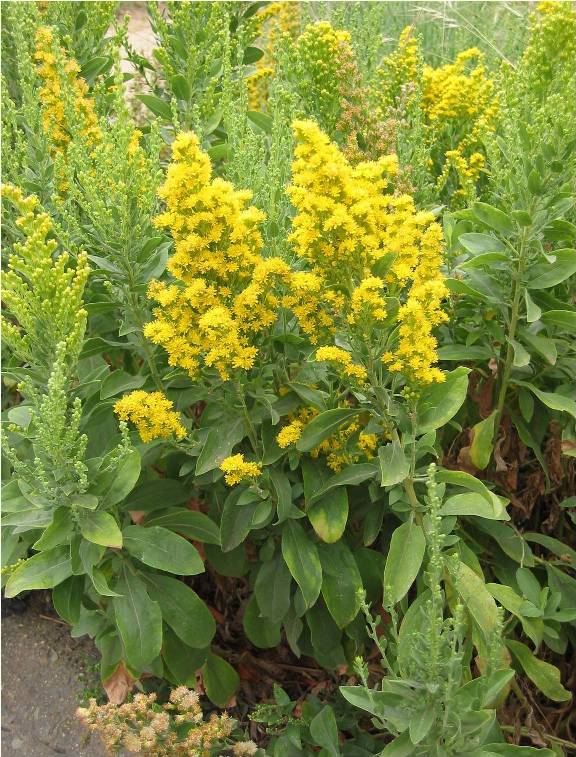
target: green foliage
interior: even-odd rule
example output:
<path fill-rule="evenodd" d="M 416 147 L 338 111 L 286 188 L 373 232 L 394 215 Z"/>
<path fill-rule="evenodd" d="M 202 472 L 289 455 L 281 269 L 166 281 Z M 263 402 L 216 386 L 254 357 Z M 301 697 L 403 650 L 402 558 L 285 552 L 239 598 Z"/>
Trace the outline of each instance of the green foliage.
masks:
<path fill-rule="evenodd" d="M 576 18 L 570 4 L 540 4 L 524 41 L 524 7 L 472 2 L 439 9 L 412 3 L 167 3 L 147 7 L 156 45 L 149 60 L 131 49 L 125 24 L 114 23 L 115 3 L 7 3 L 2 34 L 4 203 L 5 456 L 3 498 L 3 577 L 7 597 L 39 588 L 52 588 L 55 608 L 77 636 L 90 635 L 100 651 L 103 682 L 157 677 L 187 687 L 199 671 L 211 702 L 225 707 L 241 684 L 223 629 L 233 612 L 247 644 L 264 651 L 286 642 L 294 655 L 312 657 L 340 687 L 324 700 L 309 696 L 298 711 L 280 686 L 252 719 L 268 725 L 270 755 L 523 755 L 536 750 L 507 743 L 495 710 L 512 693 L 568 702 L 561 657 L 575 640 L 576 598 L 572 482 L 576 432 L 574 332 L 575 223 L 574 66 L 569 55 Z M 540 730 L 534 744 L 561 749 L 563 741 Z M 216 586 L 232 587 L 230 606 L 217 607 Z M 136 77 L 124 74 L 124 56 L 136 67 Z"/>

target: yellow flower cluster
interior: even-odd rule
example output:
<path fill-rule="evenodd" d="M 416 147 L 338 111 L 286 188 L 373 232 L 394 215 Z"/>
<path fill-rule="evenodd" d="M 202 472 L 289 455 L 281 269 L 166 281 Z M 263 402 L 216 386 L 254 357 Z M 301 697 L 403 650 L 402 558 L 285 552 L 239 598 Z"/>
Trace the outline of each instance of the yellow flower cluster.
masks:
<path fill-rule="evenodd" d="M 442 260 L 442 231 L 438 223 L 431 223 L 422 236 L 420 259 L 412 275 L 412 283 L 405 303 L 400 307 L 397 318 L 400 324 L 398 347 L 394 353 L 386 352 L 381 358 L 391 372 L 401 372 L 410 386 L 423 386 L 444 381 L 445 377 L 442 371 L 433 365 L 437 360 L 437 341 L 432 332 L 436 326 L 446 321 L 448 317 L 442 309 L 442 301 L 447 297 L 448 292 L 440 271 Z"/>
<path fill-rule="evenodd" d="M 386 108 L 395 104 L 402 91 L 402 87 L 408 83 L 416 81 L 422 64 L 419 43 L 412 26 L 406 26 L 402 31 L 399 38 L 397 49 L 384 58 L 378 70 L 378 75 L 380 87 L 380 102 L 382 107 Z"/>
<path fill-rule="evenodd" d="M 494 81 L 487 77 L 482 53 L 476 48 L 471 48 L 458 54 L 454 62 L 437 68 L 424 66 L 424 80 L 423 107 L 430 124 L 441 123 L 456 119 L 472 119 L 483 113 L 493 97 Z M 469 71 L 470 66 L 475 63 L 474 67 Z"/>
<path fill-rule="evenodd" d="M 132 422 L 136 427 L 143 442 L 147 442 L 157 439 L 168 439 L 174 436 L 178 439 L 185 437 L 187 432 L 180 420 L 180 414 L 173 409 L 173 402 L 169 400 L 159 391 L 149 393 L 141 389 L 130 393 L 115 403 L 114 409 L 120 420 Z"/>
<path fill-rule="evenodd" d="M 422 105 L 432 132 L 446 128 L 464 130 L 464 135 L 454 147 L 445 151 L 445 162 L 437 182 L 438 189 L 443 189 L 451 172 L 455 172 L 459 186 L 454 197 L 469 200 L 474 198 L 476 183 L 485 166 L 485 156 L 479 151 L 482 135 L 494 131 L 498 107 L 494 82 L 487 74 L 482 53 L 475 47 L 459 53 L 454 62 L 435 69 L 429 66 L 424 67 L 424 84 Z"/>
<path fill-rule="evenodd" d="M 293 179 L 287 191 L 298 213 L 293 222 L 290 239 L 298 256 L 306 260 L 317 274 L 331 284 L 344 279 L 362 278 L 367 268 L 385 254 L 384 242 L 397 236 L 395 228 L 402 225 L 402 218 L 391 212 L 398 199 L 384 193 L 390 186 L 390 179 L 396 174 L 398 165 L 396 155 L 384 156 L 378 160 L 351 166 L 340 150 L 314 122 L 298 120 L 293 125 L 297 143 L 292 169 Z"/>
<path fill-rule="evenodd" d="M 166 266 L 179 283 L 167 284 L 155 281 L 150 284 L 148 296 L 159 304 L 154 310 L 155 320 L 146 325 L 144 334 L 152 341 L 163 346 L 168 352 L 170 365 L 183 367 L 194 378 L 203 364 L 217 369 L 224 381 L 234 369 L 249 370 L 252 366 L 258 349 L 251 343 L 251 337 L 274 323 L 282 299 L 275 294 L 276 283 L 289 278 L 289 265 L 277 258 L 263 258 L 260 253 L 263 244 L 259 226 L 265 215 L 255 207 L 247 205 L 252 193 L 235 189 L 231 183 L 212 176 L 211 160 L 201 150 L 197 137 L 191 133 L 178 135 L 173 145 L 173 161 L 169 167 L 166 180 L 159 193 L 166 202 L 167 210 L 156 219 L 156 225 L 171 229 L 175 249 Z"/>
<path fill-rule="evenodd" d="M 40 27 L 36 33 L 36 48 L 34 57 L 38 65 L 38 73 L 44 83 L 39 93 L 43 108 L 43 124 L 45 133 L 49 136 L 54 151 L 64 152 L 71 138 L 70 114 L 67 110 L 66 98 L 69 98 L 69 105 L 73 112 L 76 124 L 87 145 L 94 146 L 102 138 L 92 98 L 87 97 L 88 87 L 84 79 L 78 76 L 80 68 L 75 60 L 65 58 L 64 51 L 55 43 L 53 31 L 48 27 Z"/>
<path fill-rule="evenodd" d="M 260 9 L 257 14 L 260 25 L 262 39 L 261 43 L 264 54 L 256 63 L 256 71 L 246 79 L 249 105 L 252 110 L 260 110 L 264 108 L 268 99 L 268 85 L 276 67 L 276 50 L 279 39 L 284 36 L 294 39 L 298 33 L 300 26 L 300 7 L 298 2 L 272 2 Z"/>
<path fill-rule="evenodd" d="M 255 462 L 248 462 L 244 460 L 244 455 L 240 453 L 228 457 L 223 460 L 219 467 L 225 474 L 225 480 L 228 485 L 233 486 L 248 478 L 257 478 L 261 473 L 261 465 Z"/>
<path fill-rule="evenodd" d="M 83 251 L 77 255 L 75 268 L 71 266 L 69 253 L 63 251 L 56 257 L 57 245 L 51 220 L 48 214 L 40 211 L 39 202 L 36 196 L 24 197 L 20 188 L 6 184 L 2 188 L 2 197 L 11 202 L 20 213 L 15 223 L 24 237 L 23 241 L 15 243 L 8 260 L 8 270 L 3 274 L 2 301 L 13 320 L 1 319 L 4 342 L 24 361 L 51 369 L 55 356 L 56 345 L 65 340 L 68 354 L 76 357 L 81 347 L 85 329 L 87 314 L 82 305 L 83 294 L 89 271 L 87 255 Z"/>
<path fill-rule="evenodd" d="M 296 443 L 300 439 L 304 426 L 303 422 L 297 419 L 292 421 L 286 426 L 281 429 L 276 438 L 278 445 L 283 449 Z"/>
<path fill-rule="evenodd" d="M 335 472 L 339 472 L 343 467 L 359 461 L 372 459 L 375 455 L 378 445 L 378 438 L 376 434 L 371 434 L 363 432 L 359 423 L 354 421 L 326 439 L 317 447 L 310 451 L 311 457 L 315 459 L 321 456 L 326 458 L 326 465 Z M 299 439 L 305 427 L 319 413 L 313 407 L 302 408 L 294 415 L 289 416 L 289 423 L 281 429 L 276 438 L 278 445 L 284 449 L 296 443 Z M 351 441 L 356 435 L 356 439 Z"/>
<path fill-rule="evenodd" d="M 375 321 L 383 321 L 386 317 L 386 305 L 382 293 L 384 286 L 384 282 L 381 278 L 374 276 L 367 276 L 361 280 L 359 284 L 353 289 L 350 300 L 350 312 L 348 316 L 348 322 L 351 324 L 364 324 L 370 326 Z"/>
<path fill-rule="evenodd" d="M 351 354 L 344 350 L 335 346 L 325 346 L 319 348 L 316 352 L 316 360 L 334 363 L 340 367 L 343 374 L 348 377 L 354 379 L 360 383 L 364 383 L 367 378 L 367 374 L 366 370 L 363 366 L 353 363 Z"/>
<path fill-rule="evenodd" d="M 440 306 L 446 291 L 440 271 L 443 247 L 441 229 L 429 212 L 417 211 L 411 196 L 388 194 L 390 177 L 396 175 L 397 159 L 391 155 L 352 167 L 340 151 L 315 124 L 309 121 L 295 121 L 294 126 L 297 142 L 293 167 L 293 180 L 288 192 L 298 212 L 294 219 L 290 239 L 298 256 L 310 266 L 311 271 L 299 273 L 311 278 L 305 301 L 306 308 L 300 323 L 302 329 L 313 341 L 338 328 L 352 328 L 368 344 L 376 343 L 373 330 L 386 318 L 385 284 L 389 292 L 406 300 L 399 312 L 400 337 L 396 354 L 386 353 L 383 358 L 392 371 L 401 371 L 409 382 L 424 384 L 440 380 L 441 372 L 431 366 L 437 359 L 432 328 L 445 319 Z M 353 362 L 350 354 L 333 346 L 323 346 L 316 353 L 318 359 L 325 359 L 343 366 L 343 373 L 362 381 L 366 375 L 364 367 Z M 373 268 L 386 254 L 393 257 L 385 280 L 373 274 Z M 319 327 L 318 313 L 324 317 L 324 333 Z M 294 305 L 292 310 L 300 317 Z"/>

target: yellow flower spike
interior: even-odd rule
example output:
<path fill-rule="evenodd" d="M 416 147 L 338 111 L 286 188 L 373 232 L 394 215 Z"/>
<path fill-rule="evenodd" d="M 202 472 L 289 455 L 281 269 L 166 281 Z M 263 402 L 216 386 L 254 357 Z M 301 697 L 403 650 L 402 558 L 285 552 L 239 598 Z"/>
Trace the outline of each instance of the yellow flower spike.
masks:
<path fill-rule="evenodd" d="M 78 76 L 80 68 L 74 59 L 66 59 L 64 51 L 55 43 L 53 31 L 48 27 L 40 27 L 36 33 L 36 48 L 34 56 L 37 63 L 37 70 L 44 83 L 40 91 L 40 97 L 43 108 L 43 124 L 44 130 L 51 140 L 54 152 L 64 152 L 70 140 L 70 124 L 66 115 L 63 94 L 64 88 L 68 90 L 73 101 L 74 116 L 77 120 L 81 135 L 85 138 L 87 145 L 94 146 L 101 140 L 101 133 L 94 107 L 94 101 L 88 97 L 88 87 L 84 79 Z"/>
<path fill-rule="evenodd" d="M 159 193 L 166 203 L 166 210 L 155 219 L 156 226 L 168 228 L 172 233 L 175 251 L 166 266 L 178 283 L 151 282 L 147 295 L 159 305 L 153 309 L 154 321 L 144 326 L 145 337 L 167 349 L 169 365 L 181 367 L 193 378 L 204 367 L 216 369 L 223 380 L 229 379 L 232 371 L 246 371 L 252 368 L 258 351 L 252 340 L 275 322 L 281 302 L 278 286 L 290 276 L 289 265 L 277 258 L 262 258 L 263 243 L 259 226 L 265 215 L 254 206 L 247 205 L 252 196 L 249 191 L 236 189 L 231 183 L 212 176 L 212 167 L 208 156 L 201 150 L 198 138 L 192 133 L 177 135 L 173 145 L 173 160 L 168 169 L 166 180 Z"/>
<path fill-rule="evenodd" d="M 147 442 L 157 439 L 169 439 L 174 436 L 178 439 L 184 438 L 187 433 L 180 420 L 180 414 L 173 410 L 173 403 L 160 392 L 154 392 L 150 393 L 142 390 L 137 390 L 123 397 L 115 403 L 114 410 L 120 420 L 132 422 L 136 427 L 143 442 Z"/>
<path fill-rule="evenodd" d="M 219 467 L 225 474 L 225 480 L 228 485 L 232 486 L 237 484 L 248 478 L 257 478 L 261 473 L 261 465 L 254 462 L 245 462 L 243 454 L 239 453 L 228 457 L 223 460 Z"/>

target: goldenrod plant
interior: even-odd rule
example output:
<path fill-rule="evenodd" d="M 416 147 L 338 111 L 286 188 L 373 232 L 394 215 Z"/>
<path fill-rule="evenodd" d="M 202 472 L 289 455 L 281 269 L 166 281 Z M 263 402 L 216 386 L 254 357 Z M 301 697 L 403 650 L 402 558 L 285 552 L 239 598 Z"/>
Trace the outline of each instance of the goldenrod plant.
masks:
<path fill-rule="evenodd" d="M 566 718 L 540 719 L 549 703 L 568 703 L 576 612 L 573 479 L 576 443 L 573 346 L 575 253 L 574 48 L 576 17 L 572 3 L 539 3 L 529 12 L 520 4 L 324 3 L 149 3 L 145 10 L 154 36 L 153 50 L 142 56 L 131 47 L 128 19 L 114 3 L 9 3 L 3 16 L 4 361 L 3 573 L 6 595 L 51 588 L 55 607 L 75 636 L 90 635 L 101 653 L 101 680 L 115 703 L 139 691 L 126 705 L 91 706 L 81 717 L 114 748 L 154 754 L 234 754 L 425 755 L 562 754 L 570 735 Z M 274 676 L 295 675 L 254 713 L 253 744 L 237 745 L 228 718 L 202 720 L 199 702 L 190 690 L 200 685 L 213 705 L 246 711 L 250 664 L 274 657 Z M 302 682 L 297 669 L 303 658 L 315 673 Z M 179 692 L 164 706 L 167 685 Z"/>

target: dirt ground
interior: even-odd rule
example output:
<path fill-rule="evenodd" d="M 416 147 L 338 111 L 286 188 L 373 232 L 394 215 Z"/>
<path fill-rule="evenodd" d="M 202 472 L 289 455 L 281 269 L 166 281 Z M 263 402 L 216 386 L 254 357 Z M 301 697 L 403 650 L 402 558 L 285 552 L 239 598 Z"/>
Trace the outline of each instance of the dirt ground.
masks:
<path fill-rule="evenodd" d="M 70 755 L 76 757 L 104 757 L 105 751 L 96 737 L 86 742 L 86 730 L 75 720 L 75 710 L 90 693 L 98 687 L 97 652 L 87 639 L 71 639 L 68 625 L 57 620 L 43 595 L 37 595 L 25 604 L 11 600 L 3 601 L 2 636 L 2 671 L 1 740 L 3 757 L 53 757 L 57 755 Z"/>

